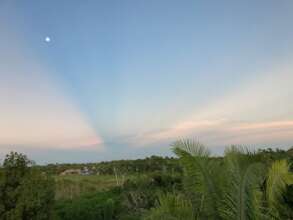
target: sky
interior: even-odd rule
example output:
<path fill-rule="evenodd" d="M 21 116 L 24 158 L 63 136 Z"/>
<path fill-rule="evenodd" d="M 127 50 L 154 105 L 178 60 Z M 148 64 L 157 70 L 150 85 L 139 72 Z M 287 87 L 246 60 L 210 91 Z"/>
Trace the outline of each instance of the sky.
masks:
<path fill-rule="evenodd" d="M 293 31 L 292 27 L 293 13 L 293 2 L 289 0 L 276 1 L 272 0 L 223 1 L 197 0 L 63 0 L 38 1 L 34 0 L 0 0 L 0 158 L 10 151 L 23 152 L 38 163 L 87 162 L 107 160 L 142 158 L 153 154 L 171 156 L 170 143 L 182 138 L 192 138 L 208 146 L 214 154 L 221 154 L 225 146 L 239 144 L 254 148 L 263 147 L 277 147 L 285 149 L 293 145 Z"/>

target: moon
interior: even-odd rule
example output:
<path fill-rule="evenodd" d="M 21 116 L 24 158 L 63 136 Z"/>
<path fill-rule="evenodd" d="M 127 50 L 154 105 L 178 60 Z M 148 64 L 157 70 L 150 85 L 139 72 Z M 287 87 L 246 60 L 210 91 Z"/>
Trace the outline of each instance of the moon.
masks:
<path fill-rule="evenodd" d="M 51 40 L 51 38 L 47 36 L 45 38 L 45 42 L 49 43 Z"/>

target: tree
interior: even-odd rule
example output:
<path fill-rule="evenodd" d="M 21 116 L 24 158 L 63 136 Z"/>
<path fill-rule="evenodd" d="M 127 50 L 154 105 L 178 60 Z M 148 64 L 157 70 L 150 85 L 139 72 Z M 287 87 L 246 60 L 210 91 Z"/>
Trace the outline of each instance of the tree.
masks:
<path fill-rule="evenodd" d="M 33 162 L 28 159 L 25 155 L 15 152 L 11 152 L 4 160 L 3 166 L 0 178 L 0 219 L 7 220 L 43 220 L 52 219 L 52 213 L 54 198 L 54 182 L 52 178 L 35 167 Z"/>
<path fill-rule="evenodd" d="M 242 147 L 232 146 L 225 151 L 224 158 L 220 160 L 210 157 L 209 150 L 200 143 L 189 140 L 176 141 L 172 149 L 179 158 L 184 171 L 184 185 L 186 196 L 182 199 L 177 198 L 176 203 L 169 199 L 160 201 L 159 205 L 150 211 L 146 219 L 155 219 L 151 216 L 156 216 L 156 219 L 170 219 L 179 220 L 184 219 L 188 220 L 201 219 L 220 219 L 235 220 L 258 219 L 291 219 L 289 208 L 285 202 L 284 193 L 289 185 L 293 184 L 293 175 L 289 170 L 289 163 L 285 160 L 277 160 L 268 166 L 259 155 L 251 152 L 247 149 Z M 184 210 L 181 216 L 178 211 L 176 216 L 170 217 L 171 210 L 179 210 Z M 181 204 L 192 204 L 189 207 Z M 176 207 L 171 207 L 177 204 Z"/>

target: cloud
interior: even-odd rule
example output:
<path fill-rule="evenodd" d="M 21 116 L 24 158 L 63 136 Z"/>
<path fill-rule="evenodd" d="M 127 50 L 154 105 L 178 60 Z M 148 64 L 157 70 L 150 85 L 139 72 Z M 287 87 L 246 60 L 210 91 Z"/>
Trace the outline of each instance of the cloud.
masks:
<path fill-rule="evenodd" d="M 280 121 L 258 122 L 238 122 L 226 120 L 214 120 L 209 121 L 194 121 L 187 123 L 183 123 L 173 127 L 173 128 L 155 132 L 150 132 L 133 137 L 130 141 L 134 146 L 156 146 L 153 144 L 164 143 L 169 143 L 181 138 L 197 138 L 202 142 L 211 146 L 224 146 L 233 144 L 246 145 L 269 145 L 274 144 L 289 145 L 293 145 L 293 120 L 289 121 Z"/>
<path fill-rule="evenodd" d="M 179 138 L 190 137 L 198 138 L 200 141 L 213 146 L 220 146 L 234 144 L 280 144 L 293 145 L 293 105 L 292 101 L 293 93 L 293 89 L 292 85 L 293 79 L 293 68 L 287 65 L 280 68 L 275 68 L 271 72 L 262 74 L 251 82 L 238 88 L 234 91 L 231 91 L 227 96 L 220 98 L 197 111 L 186 119 L 180 121 L 169 128 L 155 131 L 146 132 L 132 137 L 129 142 L 136 146 L 154 146 L 154 143 L 170 142 Z"/>

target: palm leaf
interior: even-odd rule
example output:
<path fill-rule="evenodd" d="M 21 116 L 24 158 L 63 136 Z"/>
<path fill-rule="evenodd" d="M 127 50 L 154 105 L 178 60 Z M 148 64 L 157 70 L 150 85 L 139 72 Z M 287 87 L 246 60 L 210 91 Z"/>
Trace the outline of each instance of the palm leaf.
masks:
<path fill-rule="evenodd" d="M 285 203 L 283 199 L 283 195 L 288 185 L 293 184 L 293 174 L 289 172 L 289 167 L 290 167 L 287 161 L 285 160 L 279 160 L 274 162 L 268 172 L 268 176 L 266 184 L 266 198 L 271 217 L 275 219 L 282 219 L 282 215 L 281 214 L 282 212 L 286 212 L 286 208 Z"/>
<path fill-rule="evenodd" d="M 194 210 L 197 214 L 198 218 L 211 219 L 218 219 L 217 204 L 218 198 L 219 196 L 217 188 L 217 184 L 215 181 L 215 175 L 213 175 L 216 168 L 214 161 L 210 160 L 209 156 L 210 154 L 207 148 L 206 148 L 201 144 L 197 142 L 189 140 L 183 140 L 173 143 L 173 149 L 174 153 L 179 157 L 185 172 L 185 188 L 187 193 L 192 201 Z"/>
<path fill-rule="evenodd" d="M 258 219 L 259 216 L 262 216 L 261 197 L 261 190 L 260 188 L 261 184 L 264 180 L 264 169 L 263 164 L 257 161 L 253 154 L 249 152 L 246 148 L 233 146 L 226 151 L 225 158 L 225 165 L 227 173 L 227 185 L 223 189 L 223 200 L 221 206 L 220 212 L 223 219 L 235 220 Z"/>
<path fill-rule="evenodd" d="M 192 207 L 191 202 L 185 199 L 180 195 L 171 194 L 168 194 L 164 195 L 160 195 L 158 201 L 158 203 L 156 207 L 151 209 L 145 218 L 145 220 L 194 220 L 196 219 L 192 211 Z"/>

